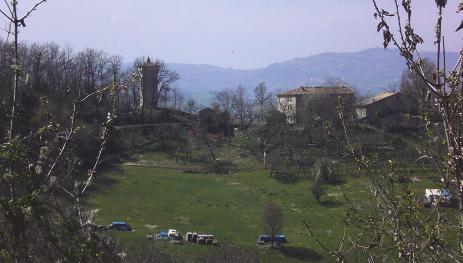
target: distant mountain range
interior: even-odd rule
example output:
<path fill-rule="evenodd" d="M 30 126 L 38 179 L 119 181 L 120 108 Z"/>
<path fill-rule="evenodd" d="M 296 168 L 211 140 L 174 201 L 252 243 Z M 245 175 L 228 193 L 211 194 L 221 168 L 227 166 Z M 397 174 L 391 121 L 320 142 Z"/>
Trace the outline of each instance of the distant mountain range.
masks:
<path fill-rule="evenodd" d="M 265 68 L 252 70 L 240 70 L 208 65 L 178 64 L 169 64 L 169 67 L 179 73 L 180 79 L 177 84 L 180 89 L 188 95 L 198 99 L 205 104 L 209 97 L 210 92 L 240 85 L 250 88 L 254 87 L 260 82 L 264 82 L 274 91 L 285 90 L 302 86 L 315 86 L 320 85 L 328 78 L 332 77 L 341 79 L 353 86 L 363 93 L 369 92 L 377 93 L 383 90 L 393 83 L 397 83 L 406 67 L 402 58 L 397 50 L 387 50 L 376 48 L 358 52 L 342 53 L 325 53 L 302 58 L 298 58 L 285 62 L 273 64 Z M 447 53 L 447 60 L 449 65 L 455 65 L 459 53 Z M 421 56 L 435 60 L 434 53 L 430 52 L 422 52 Z"/>

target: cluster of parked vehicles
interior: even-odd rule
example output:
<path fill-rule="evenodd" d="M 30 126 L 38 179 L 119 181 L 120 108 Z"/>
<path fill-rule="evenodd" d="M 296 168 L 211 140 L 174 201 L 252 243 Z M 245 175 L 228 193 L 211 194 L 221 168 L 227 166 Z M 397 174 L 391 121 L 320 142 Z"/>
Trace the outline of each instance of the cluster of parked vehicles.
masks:
<path fill-rule="evenodd" d="M 175 229 L 170 229 L 168 230 L 162 230 L 158 233 L 151 235 L 147 235 L 147 240 L 169 240 L 173 244 L 183 244 L 183 242 L 187 242 L 194 243 L 202 245 L 218 245 L 218 241 L 214 239 L 214 235 L 208 234 L 199 234 L 195 232 L 187 232 L 183 238 L 182 234 Z M 273 244 L 273 246 L 279 246 L 283 244 L 289 243 L 286 238 L 284 234 L 278 234 L 273 237 L 273 239 L 271 235 L 265 235 L 263 234 L 258 237 L 257 242 L 258 247 L 268 246 Z M 133 231 L 132 227 L 127 223 L 123 221 L 113 221 L 109 227 L 102 226 L 91 224 L 90 223 L 89 227 L 99 229 L 119 231 Z"/>
<path fill-rule="evenodd" d="M 147 235 L 147 240 L 163 240 L 163 239 L 171 241 L 171 243 L 176 244 L 181 244 L 185 241 L 186 242 L 195 243 L 203 245 L 216 245 L 218 244 L 217 240 L 214 240 L 214 236 L 210 234 L 200 234 L 193 232 L 187 232 L 184 238 L 181 233 L 174 229 L 170 229 L 168 230 L 162 230 L 158 233 L 151 235 Z"/>
<path fill-rule="evenodd" d="M 200 234 L 192 232 L 187 232 L 185 239 L 188 242 L 190 242 L 205 245 L 218 245 L 218 244 L 217 240 L 215 240 L 213 235 L 207 234 Z"/>

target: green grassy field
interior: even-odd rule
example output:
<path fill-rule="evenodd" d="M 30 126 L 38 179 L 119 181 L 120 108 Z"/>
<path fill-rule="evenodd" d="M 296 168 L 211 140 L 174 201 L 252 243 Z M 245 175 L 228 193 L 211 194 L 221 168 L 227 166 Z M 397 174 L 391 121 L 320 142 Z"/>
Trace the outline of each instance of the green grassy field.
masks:
<path fill-rule="evenodd" d="M 128 247 L 150 245 L 154 243 L 168 253 L 178 258 L 186 258 L 197 257 L 215 248 L 189 244 L 181 246 L 174 246 L 164 242 L 148 241 L 145 236 L 166 229 L 173 228 L 183 233 L 190 231 L 213 234 L 220 243 L 233 243 L 242 247 L 256 250 L 262 262 L 304 262 L 311 261 L 326 262 L 332 260 L 309 235 L 302 221 L 306 220 L 310 222 L 316 235 L 329 247 L 333 249 L 339 245 L 342 228 L 341 222 L 345 208 L 344 197 L 340 186 L 327 186 L 325 195 L 321 198 L 321 203 L 317 203 L 311 192 L 311 183 L 308 179 L 289 184 L 285 184 L 269 177 L 268 171 L 264 170 L 258 160 L 250 156 L 240 157 L 236 149 L 226 145 L 220 155 L 235 159 L 241 169 L 236 174 L 226 175 L 183 173 L 185 169 L 199 165 L 185 162 L 175 162 L 171 155 L 148 149 L 140 149 L 135 153 L 131 153 L 131 161 L 120 164 L 100 174 L 87 199 L 88 206 L 98 210 L 96 220 L 98 224 L 108 225 L 113 221 L 126 220 L 136 231 L 128 233 L 111 233 L 124 245 Z M 290 243 L 284 250 L 256 249 L 256 238 L 262 233 L 261 220 L 264 204 L 269 201 L 276 201 L 283 207 L 285 216 L 283 232 Z M 370 201 L 368 181 L 365 177 L 347 179 L 343 186 L 344 192 L 351 200 L 367 207 Z M 424 188 L 429 182 L 423 182 L 413 187 Z"/>
<path fill-rule="evenodd" d="M 242 172 L 232 175 L 186 174 L 174 169 L 140 166 L 133 163 L 126 163 L 106 172 L 101 175 L 87 200 L 91 208 L 98 209 L 97 223 L 106 225 L 115 220 L 123 220 L 129 222 L 137 231 L 129 233 L 117 233 L 116 236 L 127 246 L 137 246 L 147 242 L 146 235 L 164 229 L 174 228 L 184 233 L 188 231 L 211 233 L 221 242 L 230 242 L 245 247 L 254 248 L 258 236 L 261 232 L 261 216 L 264 204 L 272 200 L 277 202 L 283 207 L 285 215 L 285 226 L 283 231 L 290 243 L 287 251 L 269 251 L 263 248 L 259 252 L 262 257 L 283 262 L 296 262 L 300 260 L 328 260 L 321 249 L 308 235 L 301 220 L 310 220 L 315 231 L 325 243 L 334 247 L 337 243 L 340 232 L 340 222 L 343 212 L 343 199 L 340 187 L 331 186 L 323 198 L 321 204 L 317 204 L 310 191 L 310 184 L 306 180 L 291 184 L 285 184 L 270 178 L 267 171 L 261 170 Z M 349 197 L 358 200 L 366 200 L 368 194 L 364 179 L 355 179 L 347 183 L 344 188 Z M 157 166 L 174 166 L 167 155 L 151 153 L 152 154 L 134 155 L 138 163 L 147 163 L 147 159 L 157 159 Z M 206 249 L 195 245 L 165 247 L 170 253 L 183 255 L 204 253 Z M 288 255 L 289 250 L 295 252 Z M 181 167 L 187 164 L 177 164 Z"/>

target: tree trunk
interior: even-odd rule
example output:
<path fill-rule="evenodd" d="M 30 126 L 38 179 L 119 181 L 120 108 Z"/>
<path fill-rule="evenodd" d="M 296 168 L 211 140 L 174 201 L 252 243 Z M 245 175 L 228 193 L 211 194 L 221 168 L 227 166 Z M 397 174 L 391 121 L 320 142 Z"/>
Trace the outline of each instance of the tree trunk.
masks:
<path fill-rule="evenodd" d="M 14 70 L 13 93 L 13 98 L 11 112 L 10 121 L 10 125 L 8 133 L 8 137 L 11 141 L 14 135 L 14 127 L 16 108 L 17 99 L 17 95 L 19 84 L 19 68 L 18 39 L 19 27 L 19 23 L 17 15 L 17 1 L 12 1 L 13 13 L 14 36 L 14 44 L 13 42 L 14 50 L 13 64 Z"/>

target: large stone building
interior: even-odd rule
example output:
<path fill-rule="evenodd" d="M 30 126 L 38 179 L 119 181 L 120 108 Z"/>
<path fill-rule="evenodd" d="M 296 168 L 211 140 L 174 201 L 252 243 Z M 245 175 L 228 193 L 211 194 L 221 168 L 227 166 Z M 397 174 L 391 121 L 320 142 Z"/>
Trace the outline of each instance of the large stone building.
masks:
<path fill-rule="evenodd" d="M 354 94 L 352 90 L 346 87 L 302 87 L 293 89 L 277 95 L 277 110 L 285 114 L 287 118 L 288 123 L 295 124 L 302 124 L 306 118 L 311 118 L 313 108 L 319 108 L 323 111 L 327 111 L 336 112 L 336 101 L 340 96 L 345 102 L 354 100 Z"/>
<path fill-rule="evenodd" d="M 140 108 L 143 113 L 150 111 L 157 108 L 157 102 L 158 94 L 157 85 L 158 87 L 157 80 L 157 76 L 159 72 L 159 66 L 152 63 L 149 56 L 147 60 L 141 67 L 142 75 L 142 85 L 140 95 Z"/>
<path fill-rule="evenodd" d="M 356 114 L 358 119 L 370 119 L 382 117 L 398 113 L 408 113 L 413 111 L 413 106 L 409 99 L 404 95 L 400 93 L 392 92 L 385 92 L 364 100 L 356 104 Z"/>

